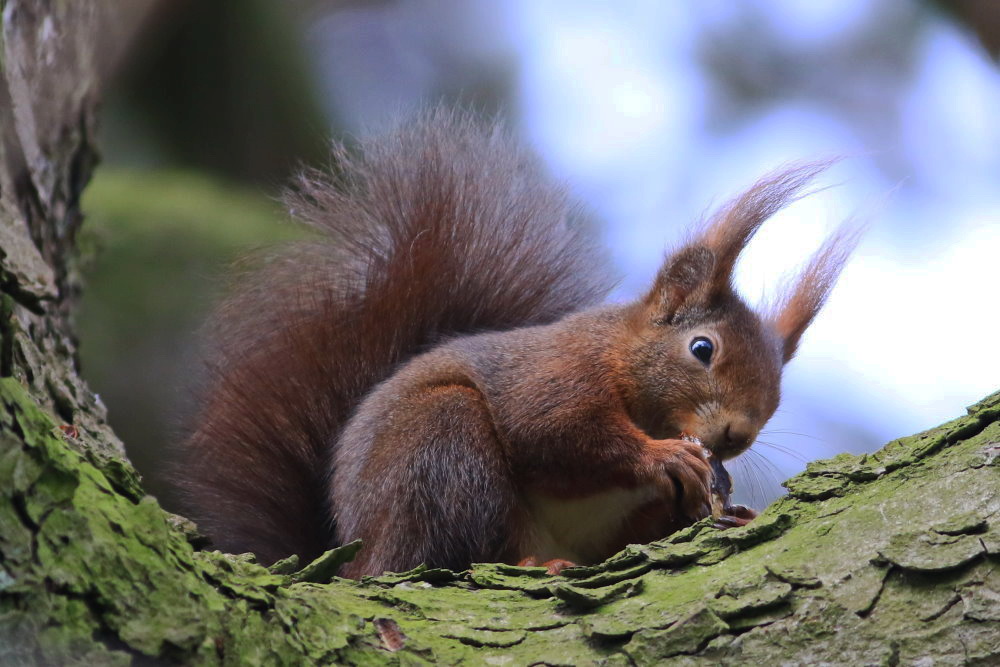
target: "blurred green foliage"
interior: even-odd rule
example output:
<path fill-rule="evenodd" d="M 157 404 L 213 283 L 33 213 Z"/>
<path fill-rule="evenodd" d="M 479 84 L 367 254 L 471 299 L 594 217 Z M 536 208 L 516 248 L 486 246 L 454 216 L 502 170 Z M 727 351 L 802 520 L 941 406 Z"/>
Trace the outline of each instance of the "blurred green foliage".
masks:
<path fill-rule="evenodd" d="M 198 378 L 197 333 L 222 286 L 226 266 L 239 255 L 267 243 L 301 236 L 301 231 L 289 223 L 279 203 L 259 193 L 196 172 L 99 169 L 82 202 L 87 219 L 80 241 L 86 283 L 78 314 L 81 365 L 84 375 L 109 408 L 110 423 L 125 442 L 131 459 L 146 478 L 146 488 L 169 506 L 174 502 L 163 476 L 170 445 L 181 433 L 183 417 L 193 406 L 188 397 Z"/>
<path fill-rule="evenodd" d="M 153 12 L 108 92 L 103 114 L 102 149 L 110 164 L 170 166 L 206 170 L 245 182 L 271 184 L 282 183 L 301 161 L 312 162 L 326 158 L 330 123 L 322 107 L 313 72 L 306 53 L 300 22 L 306 20 L 289 3 L 272 0 L 156 0 Z"/>

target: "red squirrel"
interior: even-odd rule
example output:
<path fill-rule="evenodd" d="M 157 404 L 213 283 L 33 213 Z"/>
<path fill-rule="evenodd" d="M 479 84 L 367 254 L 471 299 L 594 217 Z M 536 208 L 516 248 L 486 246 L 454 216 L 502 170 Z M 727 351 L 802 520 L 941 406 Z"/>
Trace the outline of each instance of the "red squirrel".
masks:
<path fill-rule="evenodd" d="M 778 405 L 781 372 L 829 293 L 856 239 L 846 227 L 828 238 L 776 305 L 759 314 L 745 304 L 731 286 L 734 263 L 760 224 L 800 193 L 826 165 L 806 163 L 766 176 L 711 217 L 692 238 L 668 255 L 647 292 L 631 303 L 600 305 L 610 287 L 580 229 L 572 224 L 566 197 L 500 126 L 437 110 L 350 149 L 335 146 L 331 172 L 307 171 L 285 197 L 291 213 L 319 232 L 314 238 L 269 253 L 240 279 L 215 319 L 211 371 L 190 436 L 183 445 L 183 485 L 197 521 L 221 550 L 254 552 L 264 564 L 295 553 L 309 559 L 334 546 L 360 537 L 363 549 L 340 573 L 349 578 L 410 569 L 422 563 L 461 571 L 476 562 L 583 564 L 600 561 L 629 544 L 658 539 L 709 514 L 711 471 L 705 448 L 721 462 L 747 450 Z M 754 516 L 746 510 L 729 525 Z"/>

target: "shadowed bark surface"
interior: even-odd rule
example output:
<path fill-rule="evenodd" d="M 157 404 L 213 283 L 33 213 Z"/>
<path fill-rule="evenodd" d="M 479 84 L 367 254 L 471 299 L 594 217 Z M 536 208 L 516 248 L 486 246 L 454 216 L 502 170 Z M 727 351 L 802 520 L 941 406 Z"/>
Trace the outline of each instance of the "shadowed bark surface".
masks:
<path fill-rule="evenodd" d="M 110 3 L 3 2 L 0 95 L 0 568 L 0 664 L 127 664 L 144 661 L 219 664 L 385 663 L 606 664 L 910 664 L 927 657 L 939 664 L 997 664 L 1000 648 L 1000 393 L 970 408 L 969 414 L 931 431 L 891 442 L 877 453 L 818 461 L 787 483 L 790 492 L 747 527 L 717 533 L 704 522 L 655 544 L 630 547 L 605 563 L 549 578 L 542 569 L 486 564 L 461 573 L 423 568 L 357 582 L 335 578 L 335 569 L 359 548 L 349 544 L 308 565 L 285 560 L 267 571 L 247 557 L 196 550 L 192 525 L 163 511 L 144 491 L 119 442 L 105 424 L 103 407 L 77 376 L 69 311 L 76 289 L 72 252 L 80 192 L 94 163 L 93 132 L 100 66 L 95 50 Z"/>

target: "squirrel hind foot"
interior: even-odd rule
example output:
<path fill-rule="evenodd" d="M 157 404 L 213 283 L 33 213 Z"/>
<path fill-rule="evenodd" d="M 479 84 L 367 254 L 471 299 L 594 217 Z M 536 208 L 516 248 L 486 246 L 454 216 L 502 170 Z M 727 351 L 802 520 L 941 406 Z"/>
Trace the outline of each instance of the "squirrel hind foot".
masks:
<path fill-rule="evenodd" d="M 554 576 L 560 575 L 565 568 L 577 567 L 577 564 L 569 560 L 557 558 L 549 560 L 543 563 L 539 564 L 537 558 L 533 556 L 527 556 L 517 563 L 518 567 L 536 567 L 538 566 L 545 567 L 547 574 Z"/>
<path fill-rule="evenodd" d="M 756 511 L 743 505 L 732 505 L 724 509 L 724 514 L 716 518 L 713 525 L 716 529 L 723 530 L 730 528 L 745 526 L 753 520 L 758 514 Z"/>

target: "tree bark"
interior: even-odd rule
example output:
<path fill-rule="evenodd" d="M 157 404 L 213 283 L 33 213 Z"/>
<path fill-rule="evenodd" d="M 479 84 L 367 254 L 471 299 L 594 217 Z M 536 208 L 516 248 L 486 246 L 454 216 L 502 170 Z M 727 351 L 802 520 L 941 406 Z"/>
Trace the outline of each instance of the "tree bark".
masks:
<path fill-rule="evenodd" d="M 789 493 L 746 527 L 718 533 L 704 522 L 654 544 L 630 547 L 605 563 L 549 577 L 543 569 L 484 564 L 460 573 L 426 568 L 354 582 L 333 575 L 359 545 L 347 545 L 304 567 L 290 560 L 266 570 L 247 557 L 200 550 L 191 523 L 163 511 L 143 489 L 119 442 L 105 424 L 103 407 L 77 375 L 70 312 L 77 285 L 73 265 L 73 237 L 81 219 L 77 200 L 95 162 L 94 127 L 100 68 L 96 47 L 112 14 L 110 2 L 6 2 L 3 7 L 2 79 L 0 83 L 0 488 L 0 664 L 122 664 L 149 662 L 211 664 L 395 663 L 594 664 L 914 664 L 997 664 L 1000 654 L 1000 393 L 989 397 L 952 422 L 918 435 L 893 441 L 877 453 L 818 462 L 787 483 Z"/>

